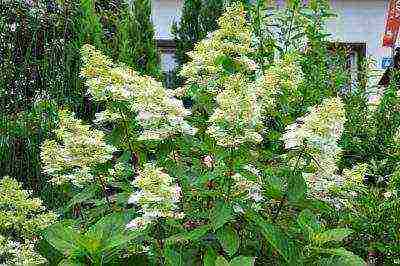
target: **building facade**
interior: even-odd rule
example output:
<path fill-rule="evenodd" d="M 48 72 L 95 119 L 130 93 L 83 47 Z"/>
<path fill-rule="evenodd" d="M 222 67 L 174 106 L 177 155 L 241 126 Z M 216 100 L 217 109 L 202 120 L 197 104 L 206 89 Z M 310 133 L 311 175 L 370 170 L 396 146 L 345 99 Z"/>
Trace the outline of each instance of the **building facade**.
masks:
<path fill-rule="evenodd" d="M 362 54 L 371 57 L 374 61 L 375 69 L 384 69 L 390 61 L 391 55 L 391 49 L 382 47 L 382 40 L 385 27 L 385 22 L 388 4 L 389 0 L 331 0 L 331 5 L 337 15 L 335 19 L 330 20 L 327 25 L 328 31 L 332 34 L 331 39 L 334 42 L 339 42 L 348 44 L 359 51 L 364 50 Z M 170 70 L 174 67 L 173 50 L 173 44 L 171 32 L 171 27 L 174 22 L 178 22 L 180 17 L 183 0 L 153 0 L 153 20 L 156 30 L 156 37 L 160 45 L 159 46 L 161 50 L 163 67 L 166 71 Z M 352 60 L 356 60 L 360 53 L 357 53 Z"/>

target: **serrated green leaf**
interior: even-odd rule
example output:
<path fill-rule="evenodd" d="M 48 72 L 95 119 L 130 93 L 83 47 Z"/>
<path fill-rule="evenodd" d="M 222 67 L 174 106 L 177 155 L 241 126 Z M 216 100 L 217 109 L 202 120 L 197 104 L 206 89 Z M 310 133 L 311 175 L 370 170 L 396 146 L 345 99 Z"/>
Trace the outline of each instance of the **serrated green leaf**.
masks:
<path fill-rule="evenodd" d="M 288 197 L 289 201 L 293 202 L 297 202 L 302 201 L 305 197 L 307 189 L 307 186 L 302 175 L 298 173 L 293 173 L 289 175 L 288 182 Z"/>
<path fill-rule="evenodd" d="M 231 206 L 224 202 L 218 202 L 216 206 L 213 209 L 210 215 L 211 225 L 214 230 L 217 230 L 230 220 L 232 217 L 232 210 Z"/>
<path fill-rule="evenodd" d="M 240 240 L 235 230 L 228 226 L 224 226 L 217 231 L 216 235 L 221 245 L 227 253 L 230 256 L 234 255 L 237 251 L 239 247 L 240 241 Z"/>
<path fill-rule="evenodd" d="M 84 241 L 78 231 L 69 224 L 63 223 L 56 223 L 47 228 L 44 234 L 44 239 L 52 246 L 65 256 L 69 257 L 81 250 L 84 245 Z"/>
<path fill-rule="evenodd" d="M 309 241 L 311 238 L 315 233 L 319 232 L 321 228 L 319 223 L 315 216 L 309 209 L 304 209 L 299 215 L 297 219 L 297 221 L 304 234 L 308 237 Z"/>
<path fill-rule="evenodd" d="M 260 232 L 264 237 L 270 244 L 283 258 L 287 263 L 293 263 L 297 255 L 294 244 L 290 241 L 288 237 L 282 232 L 280 228 L 266 221 L 256 213 L 252 213 L 250 216 L 251 220 L 261 229 Z"/>
<path fill-rule="evenodd" d="M 298 173 L 293 173 L 289 175 L 288 180 L 288 197 L 289 201 L 293 202 L 297 202 L 301 201 L 305 198 L 306 190 L 307 189 L 305 181 L 302 175 Z"/>
<path fill-rule="evenodd" d="M 324 244 L 331 241 L 341 241 L 345 238 L 349 236 L 353 231 L 350 229 L 341 228 L 337 229 L 333 229 L 322 232 L 314 235 L 313 238 L 316 241 L 321 244 Z"/>
<path fill-rule="evenodd" d="M 222 256 L 218 256 L 216 260 L 215 261 L 215 266 L 230 266 L 230 263 Z"/>
<path fill-rule="evenodd" d="M 203 266 L 215 266 L 216 261 L 217 257 L 217 253 L 216 252 L 213 248 L 209 247 L 206 251 L 204 255 L 203 262 Z"/>
<path fill-rule="evenodd" d="M 253 257 L 238 256 L 238 257 L 233 258 L 230 263 L 230 266 L 254 266 L 255 260 L 255 258 Z"/>
<path fill-rule="evenodd" d="M 205 225 L 198 227 L 191 231 L 174 235 L 166 239 L 166 243 L 169 244 L 173 244 L 181 242 L 193 241 L 197 241 L 198 240 L 202 237 L 210 230 L 210 226 L 208 225 Z"/>

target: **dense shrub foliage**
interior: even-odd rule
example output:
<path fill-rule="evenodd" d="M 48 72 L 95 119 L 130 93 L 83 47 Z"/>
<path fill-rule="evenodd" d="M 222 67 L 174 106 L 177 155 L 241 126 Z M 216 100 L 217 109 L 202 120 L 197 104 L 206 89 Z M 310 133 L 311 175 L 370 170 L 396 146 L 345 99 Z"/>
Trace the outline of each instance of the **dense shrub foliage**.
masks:
<path fill-rule="evenodd" d="M 73 43 L 77 58 L 74 79 L 79 85 L 93 115 L 80 116 L 76 105 L 52 101 L 52 95 L 32 102 L 31 112 L 18 112 L 21 121 L 33 121 L 28 129 L 14 120 L 5 123 L 6 134 L 0 140 L 8 146 L 11 140 L 9 132 L 29 140 L 37 129 L 42 134 L 35 140 L 36 169 L 42 171 L 47 190 L 37 194 L 48 195 L 50 189 L 61 200 L 57 204 L 49 202 L 54 209 L 51 213 L 14 179 L 4 176 L 0 184 L 0 263 L 7 265 L 186 265 L 224 266 L 229 265 L 365 265 L 366 261 L 378 265 L 400 264 L 399 213 L 400 172 L 399 167 L 400 141 L 398 109 L 397 73 L 379 100 L 370 103 L 367 84 L 369 70 L 365 67 L 358 83 L 351 85 L 344 51 L 332 54 L 327 44 L 324 23 L 332 14 L 326 0 L 290 1 L 284 8 L 276 9 L 266 1 L 229 4 L 208 35 L 201 36 L 182 62 L 179 73 L 184 83 L 176 90 L 166 89 L 160 81 L 151 26 L 148 20 L 149 1 L 134 1 L 105 7 L 92 1 L 83 0 L 77 5 L 84 16 L 76 17 L 79 36 Z M 200 27 L 186 17 L 179 29 L 183 31 L 189 26 Z M 147 39 L 137 46 L 132 49 L 132 41 Z M 115 17 L 121 8 L 126 8 L 121 13 L 122 21 Z M 7 154 L 2 163 L 13 159 Z M 30 181 L 25 186 L 37 189 Z M 111 34 L 109 39 L 104 38 L 104 32 Z M 143 16 L 142 24 L 134 20 Z"/>

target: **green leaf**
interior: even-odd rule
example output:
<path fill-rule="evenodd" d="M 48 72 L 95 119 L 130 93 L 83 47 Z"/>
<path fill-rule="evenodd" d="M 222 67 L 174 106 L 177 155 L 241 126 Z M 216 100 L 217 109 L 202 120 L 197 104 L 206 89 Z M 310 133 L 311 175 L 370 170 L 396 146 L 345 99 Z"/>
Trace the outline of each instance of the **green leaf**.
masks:
<path fill-rule="evenodd" d="M 166 243 L 169 244 L 174 244 L 179 242 L 196 241 L 203 237 L 210 229 L 210 226 L 208 225 L 204 225 L 199 227 L 198 227 L 191 231 L 178 234 L 172 236 L 166 239 Z"/>
<path fill-rule="evenodd" d="M 232 217 L 232 211 L 231 206 L 230 206 L 224 202 L 218 202 L 216 206 L 213 209 L 210 215 L 211 225 L 214 230 L 217 230 L 230 220 Z"/>
<path fill-rule="evenodd" d="M 132 240 L 137 237 L 143 234 L 143 231 L 137 230 L 132 230 L 126 229 L 126 224 L 134 217 L 129 213 L 114 213 L 104 217 L 100 220 L 86 232 L 85 236 L 87 240 L 87 242 L 91 244 L 88 248 L 92 254 L 99 254 L 108 252 L 112 253 L 113 249 L 117 249 L 127 244 Z"/>
<path fill-rule="evenodd" d="M 229 256 L 230 256 L 234 255 L 237 251 L 239 247 L 240 241 L 238 236 L 235 230 L 228 226 L 224 226 L 218 230 L 216 234 L 217 238 L 222 246 Z"/>
<path fill-rule="evenodd" d="M 338 229 L 333 229 L 325 231 L 321 233 L 315 234 L 313 238 L 316 241 L 321 244 L 324 244 L 331 241 L 341 241 L 345 238 L 349 236 L 353 231 L 350 229 L 340 228 Z"/>
<path fill-rule="evenodd" d="M 319 252 L 321 253 L 325 253 L 340 257 L 341 258 L 337 258 L 340 260 L 340 265 L 343 266 L 365 266 L 366 264 L 360 257 L 349 251 L 343 248 L 339 248 L 335 249 L 324 249 Z"/>
<path fill-rule="evenodd" d="M 239 256 L 231 260 L 230 265 L 231 266 L 253 266 L 255 262 L 255 257 L 251 257 Z"/>
<path fill-rule="evenodd" d="M 169 246 L 165 250 L 164 248 L 164 253 L 165 261 L 167 266 L 182 266 L 184 265 L 182 255 L 178 252 Z"/>
<path fill-rule="evenodd" d="M 297 255 L 294 244 L 288 238 L 281 230 L 281 229 L 270 223 L 266 221 L 256 213 L 252 213 L 250 217 L 253 222 L 261 229 L 260 232 L 264 237 L 270 244 L 283 258 L 286 262 L 290 263 L 294 263 L 295 259 Z"/>
<path fill-rule="evenodd" d="M 65 259 L 61 260 L 58 264 L 58 266 L 85 266 L 85 264 L 75 260 Z"/>
<path fill-rule="evenodd" d="M 57 223 L 48 227 L 44 234 L 44 239 L 51 245 L 65 256 L 70 257 L 82 250 L 82 246 L 84 245 L 84 242 L 80 235 L 78 231 L 73 228 L 70 224 L 64 223 Z"/>
<path fill-rule="evenodd" d="M 203 260 L 203 266 L 215 266 L 216 261 L 217 257 L 217 254 L 213 248 L 209 247 L 208 247 L 205 253 Z"/>
<path fill-rule="evenodd" d="M 215 262 L 215 266 L 230 266 L 230 263 L 222 256 L 218 256 Z"/>
<path fill-rule="evenodd" d="M 71 208 L 78 204 L 84 203 L 94 198 L 95 197 L 98 190 L 98 186 L 96 185 L 89 185 L 89 186 L 79 193 L 73 196 L 73 197 L 67 204 L 63 210 L 65 212 L 69 211 Z"/>
<path fill-rule="evenodd" d="M 304 209 L 299 215 L 297 219 L 297 221 L 304 234 L 308 237 L 308 240 L 311 240 L 311 238 L 315 233 L 320 231 L 321 228 L 319 223 L 315 216 L 309 209 Z"/>
<path fill-rule="evenodd" d="M 300 173 L 293 173 L 289 175 L 288 180 L 288 197 L 289 201 L 293 202 L 297 202 L 302 201 L 305 197 L 306 189 L 307 189 L 305 181 L 303 177 Z"/>

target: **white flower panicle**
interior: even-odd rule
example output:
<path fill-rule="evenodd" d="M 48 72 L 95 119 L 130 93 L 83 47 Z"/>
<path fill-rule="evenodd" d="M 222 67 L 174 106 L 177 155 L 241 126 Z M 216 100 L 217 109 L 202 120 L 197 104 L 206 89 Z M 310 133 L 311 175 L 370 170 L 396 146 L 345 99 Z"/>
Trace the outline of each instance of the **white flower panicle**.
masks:
<path fill-rule="evenodd" d="M 35 251 L 35 245 L 39 237 L 41 231 L 56 221 L 57 217 L 56 214 L 47 211 L 41 200 L 37 198 L 31 198 L 31 192 L 22 189 L 22 185 L 12 178 L 6 177 L 0 178 L 0 261 L 5 262 L 5 265 L 41 265 L 47 261 Z"/>
<path fill-rule="evenodd" d="M 288 126 L 286 132 L 283 136 L 285 147 L 289 149 L 295 147 L 304 148 L 307 154 L 311 156 L 317 170 L 313 173 L 305 173 L 306 181 L 311 193 L 318 198 L 324 199 L 327 195 L 329 189 L 343 183 L 343 179 L 336 174 L 337 169 L 336 162 L 341 153 L 341 150 L 337 143 L 343 133 L 344 124 L 346 120 L 345 115 L 344 105 L 340 98 L 338 97 L 324 100 L 320 106 L 312 107 L 307 115 L 302 118 L 296 123 Z"/>
<path fill-rule="evenodd" d="M 72 182 L 74 185 L 81 186 L 95 178 L 91 171 L 91 167 L 105 163 L 111 159 L 113 153 L 117 150 L 112 146 L 107 144 L 104 140 L 105 136 L 103 132 L 94 129 L 89 126 L 84 124 L 79 120 L 74 118 L 74 114 L 67 111 L 61 111 L 59 117 L 60 121 L 58 129 L 55 130 L 56 136 L 56 140 L 46 140 L 41 147 L 41 157 L 43 164 L 44 173 L 52 176 L 51 182 L 58 184 L 62 184 L 66 182 Z"/>
<path fill-rule="evenodd" d="M 206 84 L 212 81 L 217 82 L 221 75 L 224 75 L 223 62 L 227 57 L 233 63 L 243 66 L 246 70 L 254 70 L 257 68 L 256 63 L 246 56 L 253 52 L 251 45 L 251 28 L 246 19 L 246 13 L 242 5 L 234 5 L 227 8 L 227 10 L 218 21 L 219 29 L 210 34 L 208 38 L 196 44 L 194 51 L 187 53 L 191 61 L 184 65 L 180 74 L 186 78 L 189 83 Z"/>
<path fill-rule="evenodd" d="M 127 225 L 127 228 L 136 229 L 144 228 L 147 225 L 159 218 L 183 218 L 183 213 L 179 212 L 178 204 L 181 198 L 181 189 L 178 184 L 175 184 L 173 178 L 158 168 L 151 164 L 147 164 L 133 183 L 138 189 L 136 192 L 132 194 L 127 203 L 138 205 L 140 207 L 140 211 L 143 213 L 142 216 L 136 218 Z"/>
<path fill-rule="evenodd" d="M 133 70 L 123 65 L 116 65 L 108 58 L 102 54 L 92 46 L 86 44 L 82 50 L 84 65 L 80 74 L 86 79 L 89 94 L 97 101 L 111 100 L 126 103 L 131 110 L 138 114 L 137 118 L 143 130 L 139 140 L 161 140 L 179 134 L 195 135 L 196 129 L 192 127 L 183 119 L 192 113 L 183 106 L 183 102 L 174 97 L 174 92 L 163 87 L 161 83 L 148 76 L 142 76 Z M 107 112 L 98 115 L 98 120 L 114 120 L 119 119 L 119 115 L 110 110 L 105 111 Z"/>
<path fill-rule="evenodd" d="M 257 101 L 257 96 L 254 87 L 249 86 L 248 82 L 242 75 L 238 74 L 239 75 L 233 75 L 226 79 L 225 88 L 216 98 L 218 106 L 212 115 L 209 120 L 210 125 L 207 131 L 209 135 L 216 139 L 218 145 L 226 147 L 235 147 L 247 142 L 252 142 L 257 143 L 262 141 L 262 137 L 258 132 L 261 127 L 260 106 Z"/>

